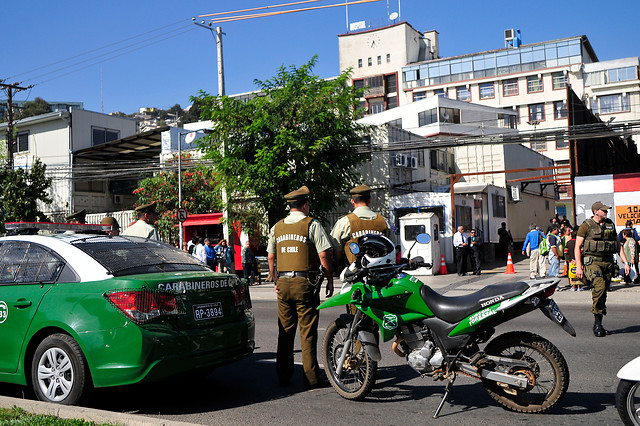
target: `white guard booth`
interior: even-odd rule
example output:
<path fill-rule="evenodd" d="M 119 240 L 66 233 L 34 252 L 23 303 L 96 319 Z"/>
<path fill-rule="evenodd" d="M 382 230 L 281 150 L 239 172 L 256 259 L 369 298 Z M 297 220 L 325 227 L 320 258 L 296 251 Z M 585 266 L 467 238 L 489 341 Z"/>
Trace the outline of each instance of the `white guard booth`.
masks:
<path fill-rule="evenodd" d="M 400 226 L 401 251 L 402 257 L 406 257 L 411 248 L 410 257 L 422 256 L 424 261 L 433 265 L 431 269 L 425 268 L 420 268 L 413 272 L 415 275 L 432 275 L 439 273 L 441 260 L 439 218 L 434 212 L 428 212 L 424 213 L 411 213 L 399 218 Z M 416 243 L 416 236 L 421 233 L 428 233 L 431 238 L 431 242 L 427 244 L 422 244 Z"/>

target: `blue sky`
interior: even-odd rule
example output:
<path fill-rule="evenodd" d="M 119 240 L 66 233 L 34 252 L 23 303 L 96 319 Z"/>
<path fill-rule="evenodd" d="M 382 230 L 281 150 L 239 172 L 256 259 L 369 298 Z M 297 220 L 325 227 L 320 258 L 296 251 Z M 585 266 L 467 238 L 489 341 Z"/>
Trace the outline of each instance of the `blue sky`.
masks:
<path fill-rule="evenodd" d="M 0 58 L 0 79 L 9 78 L 7 82 L 39 83 L 32 89 L 18 94 L 15 99 L 31 100 L 38 96 L 50 101 L 80 101 L 90 110 L 101 111 L 101 71 L 104 112 L 120 111 L 130 113 L 147 106 L 168 108 L 177 103 L 184 107 L 189 104 L 189 97 L 201 90 L 217 94 L 217 64 L 215 43 L 209 31 L 191 24 L 192 16 L 282 3 L 286 1 L 235 0 L 231 1 L 164 1 L 47 1 L 23 0 L 4 3 L 2 8 L 3 52 Z M 640 56 L 640 26 L 637 22 L 640 11 L 640 0 L 628 0 L 606 3 L 599 1 L 564 2 L 541 0 L 535 2 L 462 0 L 455 2 L 429 2 L 422 0 L 385 0 L 375 3 L 349 6 L 349 22 L 365 20 L 374 28 L 387 23 L 387 12 L 397 12 L 400 6 L 401 19 L 421 31 L 436 29 L 440 34 L 440 55 L 444 57 L 504 47 L 503 30 L 509 28 L 520 29 L 524 44 L 586 34 L 600 60 Z M 317 53 L 320 59 L 314 71 L 321 77 L 338 75 L 338 35 L 346 32 L 345 7 L 319 10 L 220 24 L 226 34 L 223 39 L 227 95 L 255 89 L 254 79 L 264 80 L 273 76 L 279 66 L 301 65 Z M 113 59 L 100 58 L 86 59 L 137 42 L 134 51 L 124 54 L 129 48 L 112 53 Z M 341 3 L 345 0 L 324 0 L 316 3 L 288 7 L 298 8 Z M 94 49 L 89 55 L 64 60 Z M 55 63 L 55 65 L 25 74 L 29 71 Z M 128 38 L 128 42 L 112 44 Z"/>

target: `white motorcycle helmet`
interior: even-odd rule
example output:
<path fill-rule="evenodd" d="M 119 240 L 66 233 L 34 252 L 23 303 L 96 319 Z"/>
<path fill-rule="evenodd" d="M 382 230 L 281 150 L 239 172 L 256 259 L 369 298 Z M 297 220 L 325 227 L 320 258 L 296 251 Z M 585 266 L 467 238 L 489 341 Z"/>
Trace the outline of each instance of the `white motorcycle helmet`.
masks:
<path fill-rule="evenodd" d="M 368 234 L 358 238 L 358 245 L 362 254 L 361 263 L 362 267 L 372 268 L 392 265 L 395 264 L 395 248 L 393 243 L 387 238 L 381 235 Z"/>

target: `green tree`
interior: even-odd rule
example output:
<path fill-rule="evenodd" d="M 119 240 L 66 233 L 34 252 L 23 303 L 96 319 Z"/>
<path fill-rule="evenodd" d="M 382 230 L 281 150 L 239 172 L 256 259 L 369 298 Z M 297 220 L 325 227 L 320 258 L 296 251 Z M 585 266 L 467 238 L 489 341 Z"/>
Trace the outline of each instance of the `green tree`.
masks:
<path fill-rule="evenodd" d="M 356 167 L 363 159 L 355 153 L 354 147 L 361 143 L 360 126 L 355 121 L 362 92 L 348 85 L 350 69 L 334 79 L 324 80 L 311 73 L 317 61 L 316 55 L 309 62 L 300 67 L 279 68 L 276 76 L 266 81 L 254 80 L 260 91 L 259 95 L 246 102 L 227 97 L 212 96 L 201 92 L 199 98 L 193 98 L 202 108 L 201 119 L 214 121 L 214 133 L 201 140 L 201 147 L 213 161 L 224 185 L 229 188 L 232 196 L 254 199 L 268 214 L 270 226 L 285 215 L 286 207 L 283 195 L 303 185 L 308 186 L 312 193 L 311 207 L 313 215 L 320 218 L 337 206 L 340 197 L 357 179 Z"/>
<path fill-rule="evenodd" d="M 21 119 L 33 116 L 44 114 L 51 112 L 51 106 L 43 99 L 37 96 L 33 101 L 29 101 L 24 103 L 23 107 L 17 111 L 16 115 L 16 119 Z"/>
<path fill-rule="evenodd" d="M 154 202 L 158 203 L 157 209 L 159 213 L 158 228 L 163 240 L 170 241 L 176 239 L 178 222 L 177 218 L 178 200 L 178 172 L 161 172 L 140 182 L 139 186 L 134 192 L 138 197 L 138 205 Z M 221 198 L 216 174 L 211 167 L 196 167 L 182 172 L 182 189 L 183 199 L 182 206 L 191 214 L 196 214 L 222 211 Z M 183 155 L 183 167 L 188 167 L 189 160 Z"/>
<path fill-rule="evenodd" d="M 2 216 L 1 225 L 3 229 L 5 222 L 46 220 L 45 216 L 37 207 L 38 200 L 48 205 L 52 201 L 47 192 L 51 185 L 52 179 L 45 176 L 46 166 L 38 158 L 30 169 L 24 169 L 20 168 L 15 170 L 3 169 L 0 172 L 0 204 Z"/>

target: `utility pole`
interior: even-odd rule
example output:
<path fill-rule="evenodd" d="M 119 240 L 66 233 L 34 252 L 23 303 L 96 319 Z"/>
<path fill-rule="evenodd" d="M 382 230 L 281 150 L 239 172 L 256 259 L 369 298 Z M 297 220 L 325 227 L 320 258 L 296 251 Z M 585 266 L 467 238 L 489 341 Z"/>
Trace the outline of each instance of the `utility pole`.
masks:
<path fill-rule="evenodd" d="M 223 34 L 220 27 L 213 28 L 211 21 L 207 26 L 204 20 L 197 22 L 194 16 L 192 20 L 194 24 L 210 31 L 216 40 L 217 50 L 218 86 L 218 96 L 225 96 L 224 68 L 222 42 L 222 36 Z M 223 185 L 221 192 L 223 207 L 223 237 L 227 240 L 232 256 L 233 262 L 232 260 L 231 270 L 235 273 L 235 264 L 234 243 L 233 238 L 230 238 L 229 225 L 228 194 L 225 187 Z M 225 146 L 224 140 L 221 148 L 224 153 Z"/>
<path fill-rule="evenodd" d="M 206 26 L 203 19 L 201 22 L 196 22 L 196 18 L 194 16 L 192 20 L 194 24 L 205 29 L 210 30 L 216 41 L 217 49 L 218 87 L 218 96 L 225 96 L 224 66 L 223 58 L 222 41 L 222 36 L 223 34 L 220 27 L 213 28 L 211 22 Z"/>
<path fill-rule="evenodd" d="M 0 80 L 0 88 L 4 89 L 7 94 L 7 109 L 8 115 L 7 136 L 6 140 L 7 146 L 7 166 L 9 169 L 13 169 L 13 155 L 14 133 L 14 128 L 13 124 L 14 120 L 13 103 L 13 95 L 23 90 L 26 90 L 34 86 L 20 87 L 19 83 L 9 84 L 5 84 L 4 80 Z"/>

